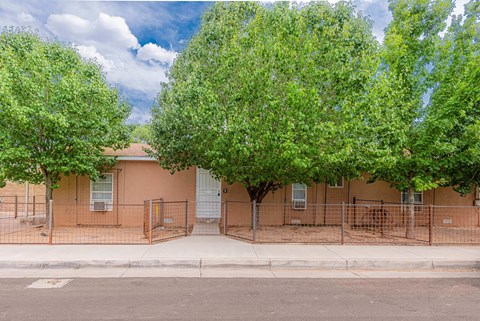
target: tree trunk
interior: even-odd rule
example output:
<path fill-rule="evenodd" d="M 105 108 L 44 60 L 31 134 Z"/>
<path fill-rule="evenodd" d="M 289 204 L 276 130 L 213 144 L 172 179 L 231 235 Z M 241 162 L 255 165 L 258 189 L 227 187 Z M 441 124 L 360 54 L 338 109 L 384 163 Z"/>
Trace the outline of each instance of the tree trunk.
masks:
<path fill-rule="evenodd" d="M 256 223 L 259 224 L 260 210 L 260 205 L 265 196 L 271 191 L 274 191 L 281 187 L 281 185 L 277 183 L 271 182 L 261 182 L 256 186 L 252 186 L 250 185 L 246 188 L 249 195 L 252 206 L 252 228 L 254 224 L 253 217 L 253 202 L 256 201 Z"/>
<path fill-rule="evenodd" d="M 254 203 L 254 201 L 256 200 L 251 200 L 251 215 L 252 219 L 251 220 L 252 228 L 255 226 L 257 226 L 258 228 L 259 220 L 260 222 L 259 217 L 261 205 L 261 203 L 257 202 Z M 255 203 L 255 209 L 256 213 L 255 218 L 256 216 L 256 222 L 254 222 L 254 205 Z"/>
<path fill-rule="evenodd" d="M 252 229 L 254 225 L 254 207 L 253 209 L 254 201 L 255 201 L 256 206 L 255 211 L 256 209 L 256 223 L 257 227 L 259 223 L 259 219 L 260 207 L 261 203 L 264 197 L 264 196 L 260 198 L 256 198 L 256 195 L 253 196 L 249 193 L 251 205 L 251 219 Z"/>
<path fill-rule="evenodd" d="M 45 171 L 43 171 L 44 176 L 45 190 L 45 197 L 46 207 L 45 205 L 46 211 L 46 222 L 48 226 L 50 211 L 50 200 L 52 200 L 53 189 L 52 188 L 52 181 L 51 177 L 49 173 Z"/>
<path fill-rule="evenodd" d="M 415 190 L 414 188 L 411 188 L 407 189 L 408 196 L 407 205 L 408 209 L 408 213 L 406 225 L 406 238 L 409 239 L 415 239 Z"/>

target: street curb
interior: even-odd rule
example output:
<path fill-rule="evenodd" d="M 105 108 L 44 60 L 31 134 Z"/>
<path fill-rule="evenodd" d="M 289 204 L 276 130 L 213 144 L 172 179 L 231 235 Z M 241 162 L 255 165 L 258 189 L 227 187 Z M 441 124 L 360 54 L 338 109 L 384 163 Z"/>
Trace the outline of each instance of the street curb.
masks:
<path fill-rule="evenodd" d="M 434 269 L 437 270 L 480 270 L 480 261 L 473 261 L 443 260 L 433 260 L 432 264 Z"/>
<path fill-rule="evenodd" d="M 112 260 L 47 261 L 0 261 L 0 269 L 34 269 L 38 270 L 49 269 L 70 269 L 93 268 L 136 268 L 205 269 L 243 269 L 282 270 L 355 271 L 391 271 L 395 270 L 410 271 L 432 271 L 451 270 L 480 271 L 480 260 L 471 261 L 423 259 L 425 260 L 413 260 L 357 259 L 273 259 L 265 258 L 253 259 L 209 258 L 183 259 L 160 258 L 154 259 Z"/>
<path fill-rule="evenodd" d="M 343 259 L 330 259 L 308 260 L 296 259 L 292 260 L 284 259 L 271 259 L 271 266 L 272 270 L 275 269 L 282 269 L 280 270 L 289 269 L 317 270 L 347 270 L 347 261 Z"/>
<path fill-rule="evenodd" d="M 200 268 L 223 268 L 227 269 L 231 268 L 240 269 L 238 268 L 245 269 L 270 269 L 271 265 L 270 259 L 222 259 L 206 258 L 201 259 L 201 264 Z"/>
<path fill-rule="evenodd" d="M 395 270 L 418 270 L 422 271 L 427 270 L 433 270 L 434 268 L 432 260 L 402 260 L 362 259 L 347 259 L 347 270 L 380 270 L 384 271 Z"/>
<path fill-rule="evenodd" d="M 8 261 L 4 262 L 0 262 L 0 269 L 42 269 L 43 265 L 43 262 L 39 262 L 19 261 Z"/>
<path fill-rule="evenodd" d="M 179 260 L 171 259 L 154 259 L 150 260 L 131 260 L 129 266 L 131 268 L 201 268 L 201 259 L 183 259 Z"/>
<path fill-rule="evenodd" d="M 48 261 L 42 262 L 42 269 L 70 269 L 91 268 L 129 268 L 129 260 L 92 260 L 90 261 Z"/>

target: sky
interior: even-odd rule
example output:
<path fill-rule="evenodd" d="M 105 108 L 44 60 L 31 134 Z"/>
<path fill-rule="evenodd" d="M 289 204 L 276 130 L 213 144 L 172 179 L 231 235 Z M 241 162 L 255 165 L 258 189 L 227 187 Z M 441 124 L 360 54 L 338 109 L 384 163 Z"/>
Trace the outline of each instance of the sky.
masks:
<path fill-rule="evenodd" d="M 160 83 L 167 80 L 165 73 L 172 64 L 177 54 L 187 45 L 189 40 L 200 27 L 201 15 L 213 2 L 135 1 L 82 1 L 22 0 L 0 0 L 0 27 L 13 26 L 30 26 L 46 37 L 74 44 L 82 56 L 96 59 L 106 72 L 108 81 L 119 88 L 122 95 L 126 97 L 133 108 L 129 123 L 146 123 L 150 118 L 150 109 L 160 89 Z M 384 36 L 383 31 L 391 20 L 387 0 L 352 0 L 358 10 L 373 21 L 373 34 L 381 41 Z M 457 0 L 455 14 L 463 13 L 463 6 L 469 0 Z M 340 0 L 327 0 L 334 3 Z"/>

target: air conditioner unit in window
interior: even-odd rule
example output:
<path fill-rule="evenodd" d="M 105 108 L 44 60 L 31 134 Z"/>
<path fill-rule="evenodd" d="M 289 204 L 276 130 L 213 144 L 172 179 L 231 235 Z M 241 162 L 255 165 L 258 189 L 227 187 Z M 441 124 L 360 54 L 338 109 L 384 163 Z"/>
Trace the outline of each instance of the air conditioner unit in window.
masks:
<path fill-rule="evenodd" d="M 107 211 L 107 203 L 102 201 L 98 202 L 98 201 L 94 202 L 93 203 L 93 211 Z"/>
<path fill-rule="evenodd" d="M 298 210 L 305 210 L 307 206 L 306 202 L 303 200 L 294 200 L 292 203 L 292 208 Z"/>

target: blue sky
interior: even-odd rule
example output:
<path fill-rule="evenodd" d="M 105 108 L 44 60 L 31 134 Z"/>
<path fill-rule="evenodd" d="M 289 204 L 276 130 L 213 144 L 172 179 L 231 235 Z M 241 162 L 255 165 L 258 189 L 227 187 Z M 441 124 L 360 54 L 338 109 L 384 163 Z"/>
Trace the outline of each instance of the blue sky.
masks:
<path fill-rule="evenodd" d="M 199 27 L 201 16 L 204 11 L 213 2 L 133 1 L 66 1 L 32 0 L 0 0 L 0 26 L 30 26 L 39 31 L 42 35 L 75 44 L 82 56 L 96 59 L 103 67 L 110 82 L 117 85 L 133 106 L 133 111 L 129 122 L 144 123 L 150 119 L 150 108 L 160 88 L 160 82 L 165 81 L 165 73 L 171 65 L 175 56 L 179 53 Z M 391 20 L 387 0 L 352 0 L 358 9 L 373 20 L 373 32 L 380 42 L 383 38 L 383 30 Z M 457 0 L 456 14 L 461 13 L 464 4 L 468 0 Z M 328 0 L 333 3 L 339 0 Z"/>

